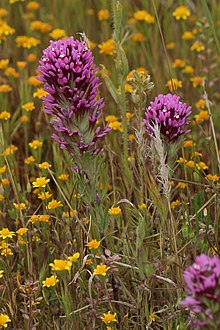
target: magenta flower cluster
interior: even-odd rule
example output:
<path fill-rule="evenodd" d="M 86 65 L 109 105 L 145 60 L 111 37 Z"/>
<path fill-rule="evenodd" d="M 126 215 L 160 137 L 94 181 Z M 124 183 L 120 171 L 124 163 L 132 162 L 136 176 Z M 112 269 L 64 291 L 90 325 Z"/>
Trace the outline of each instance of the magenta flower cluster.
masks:
<path fill-rule="evenodd" d="M 212 329 L 220 329 L 220 260 L 217 256 L 209 257 L 204 254 L 200 254 L 202 255 L 196 257 L 194 264 L 184 271 L 184 277 L 186 284 L 186 290 L 189 295 L 181 302 L 181 306 L 188 309 L 190 312 L 190 316 L 192 324 L 197 327 L 205 329 L 210 326 L 217 326 Z"/>
<path fill-rule="evenodd" d="M 191 106 L 187 107 L 185 103 L 180 102 L 180 96 L 170 94 L 166 94 L 168 95 L 159 94 L 152 103 L 150 101 L 150 106 L 146 109 L 144 122 L 146 127 L 147 132 L 150 136 L 154 136 L 155 126 L 157 126 L 163 136 L 170 142 L 174 142 L 183 134 L 190 131 L 185 131 L 185 127 L 188 123 L 188 118 L 191 112 Z"/>
<path fill-rule="evenodd" d="M 94 57 L 84 41 L 75 40 L 71 37 L 64 40 L 50 41 L 49 47 L 44 50 L 38 69 L 41 75 L 39 79 L 44 83 L 44 90 L 49 93 L 43 98 L 44 108 L 45 112 L 54 116 L 51 123 L 55 132 L 52 136 L 60 145 L 61 148 L 66 150 L 72 155 L 81 154 L 88 150 L 93 153 L 97 153 L 96 141 L 104 136 L 111 130 L 108 125 L 103 129 L 99 126 L 97 126 L 97 122 L 101 115 L 104 104 L 103 98 L 99 97 L 98 87 L 101 85 L 97 72 L 97 68 L 94 62 Z"/>

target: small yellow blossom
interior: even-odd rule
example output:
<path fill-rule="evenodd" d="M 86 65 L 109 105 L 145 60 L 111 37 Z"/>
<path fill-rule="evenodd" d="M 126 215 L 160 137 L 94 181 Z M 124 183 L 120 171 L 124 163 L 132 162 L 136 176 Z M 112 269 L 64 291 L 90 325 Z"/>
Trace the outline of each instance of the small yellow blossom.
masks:
<path fill-rule="evenodd" d="M 92 265 L 93 264 L 92 259 L 88 258 L 86 261 L 86 265 Z"/>
<path fill-rule="evenodd" d="M 38 140 L 33 140 L 33 141 L 29 143 L 29 146 L 34 149 L 37 149 L 42 146 L 42 142 Z"/>
<path fill-rule="evenodd" d="M 4 200 L 4 197 L 1 193 L 0 196 L 0 202 Z"/>
<path fill-rule="evenodd" d="M 2 8 L 0 8 L 0 18 L 1 18 L 8 15 L 8 11 L 6 9 Z"/>
<path fill-rule="evenodd" d="M 67 181 L 69 178 L 69 174 L 62 174 L 58 176 L 58 179 L 62 181 Z"/>
<path fill-rule="evenodd" d="M 135 33 L 134 35 L 133 33 L 132 39 L 133 41 L 138 42 L 144 42 L 145 38 L 145 36 L 141 33 Z"/>
<path fill-rule="evenodd" d="M 0 238 L 4 239 L 3 240 L 7 238 L 12 238 L 14 235 L 15 237 L 15 235 L 14 231 L 9 231 L 9 229 L 7 228 L 2 228 L 2 230 L 0 230 Z"/>
<path fill-rule="evenodd" d="M 68 260 L 72 262 L 72 263 L 78 260 L 80 256 L 80 253 L 78 252 L 74 254 L 73 255 L 68 257 Z"/>
<path fill-rule="evenodd" d="M 47 206 L 47 209 L 55 209 L 62 206 L 64 205 L 60 202 L 62 201 L 59 201 L 52 199 L 53 200 L 49 202 Z"/>
<path fill-rule="evenodd" d="M 204 82 L 205 78 L 206 77 L 196 76 L 191 78 L 190 79 L 191 83 L 192 82 L 194 88 L 202 86 Z"/>
<path fill-rule="evenodd" d="M 15 78 L 18 78 L 19 76 L 18 72 L 13 68 L 12 67 L 8 67 L 5 71 L 5 75 L 7 76 L 11 76 Z"/>
<path fill-rule="evenodd" d="M 46 177 L 40 177 L 35 180 L 37 181 L 32 182 L 32 184 L 34 188 L 39 187 L 46 187 L 46 185 L 49 181 L 50 183 L 50 179 L 46 179 Z"/>
<path fill-rule="evenodd" d="M 129 120 L 133 118 L 134 116 L 135 115 L 129 112 L 126 112 L 126 118 Z"/>
<path fill-rule="evenodd" d="M 220 178 L 219 176 L 215 175 L 208 174 L 207 176 L 206 174 L 206 178 L 211 181 L 215 182 L 219 180 Z"/>
<path fill-rule="evenodd" d="M 40 45 L 40 40 L 37 39 L 33 37 L 30 37 L 24 35 L 16 37 L 15 42 L 16 40 L 17 47 L 27 48 L 29 49 L 38 45 L 39 43 Z"/>
<path fill-rule="evenodd" d="M 202 110 L 198 113 L 200 114 L 195 115 L 195 120 L 197 124 L 199 124 L 203 122 L 204 121 L 210 120 L 209 119 L 209 114 L 207 110 Z"/>
<path fill-rule="evenodd" d="M 202 157 L 202 153 L 195 151 L 194 153 L 193 151 L 191 158 L 198 157 Z"/>
<path fill-rule="evenodd" d="M 47 162 L 42 162 L 42 163 L 38 165 L 40 169 L 47 169 L 51 167 L 51 166 L 52 165 Z"/>
<path fill-rule="evenodd" d="M 178 199 L 175 201 L 171 202 L 170 207 L 171 205 L 172 210 L 173 209 L 181 205 L 180 201 Z"/>
<path fill-rule="evenodd" d="M 185 66 L 185 61 L 181 59 L 175 59 L 175 60 L 172 64 L 172 68 L 181 68 Z"/>
<path fill-rule="evenodd" d="M 116 313 L 112 314 L 109 310 L 108 313 L 104 313 L 102 317 L 100 317 L 102 321 L 106 324 L 108 324 L 112 322 L 118 322 L 117 319 L 117 315 Z"/>
<path fill-rule="evenodd" d="M 43 84 L 44 83 L 40 81 L 34 76 L 30 76 L 28 79 L 28 84 L 32 86 L 36 87 Z"/>
<path fill-rule="evenodd" d="M 6 178 L 5 178 L 0 181 L 2 181 L 2 185 L 5 185 L 3 186 L 8 185 L 10 184 L 10 181 Z"/>
<path fill-rule="evenodd" d="M 27 233 L 28 229 L 29 228 L 24 227 L 19 229 L 15 232 L 19 235 L 22 236 Z"/>
<path fill-rule="evenodd" d="M 99 275 L 106 276 L 107 271 L 111 268 L 106 266 L 107 265 L 99 264 L 101 265 L 97 265 L 97 266 L 94 270 L 93 274 L 95 275 Z"/>
<path fill-rule="evenodd" d="M 196 104 L 196 108 L 200 109 L 204 109 L 206 105 L 206 101 L 203 99 L 199 99 L 199 100 Z"/>
<path fill-rule="evenodd" d="M 204 170 L 208 169 L 208 167 L 204 162 L 200 162 L 196 164 L 196 168 L 199 170 L 202 170 L 200 169 Z"/>
<path fill-rule="evenodd" d="M 28 165 L 34 163 L 35 162 L 35 158 L 32 156 L 27 157 L 24 161 L 24 163 Z"/>
<path fill-rule="evenodd" d="M 49 264 L 49 265 L 52 269 L 53 271 L 57 271 L 70 270 L 72 265 L 72 262 L 68 260 L 55 259 L 54 262 Z"/>
<path fill-rule="evenodd" d="M 8 316 L 8 315 L 1 313 L 0 316 L 0 327 L 4 327 L 5 328 L 9 325 L 6 323 L 11 322 L 11 320 Z"/>
<path fill-rule="evenodd" d="M 43 281 L 42 280 L 43 287 L 51 287 L 57 285 L 55 284 L 59 282 L 59 279 L 58 281 L 56 274 L 54 277 L 54 275 L 50 277 L 45 278 L 47 279 Z"/>
<path fill-rule="evenodd" d="M 148 75 L 148 70 L 146 68 L 142 67 L 139 67 L 134 70 L 131 70 L 128 74 L 126 78 L 127 81 L 130 82 L 128 81 L 133 81 L 135 80 L 134 73 L 136 72 L 141 78 L 147 75 Z"/>
<path fill-rule="evenodd" d="M 11 27 L 4 21 L 0 19 L 0 44 L 2 40 L 6 40 L 6 38 L 10 35 L 12 35 L 15 31 L 15 29 Z"/>
<path fill-rule="evenodd" d="M 22 210 L 26 209 L 26 207 L 25 203 L 21 203 L 17 204 L 18 203 L 13 203 L 14 206 L 16 210 Z"/>
<path fill-rule="evenodd" d="M 114 52 L 114 40 L 112 39 L 110 39 L 105 42 L 103 42 L 100 44 L 98 46 L 100 50 L 99 49 L 100 54 L 112 55 Z"/>
<path fill-rule="evenodd" d="M 98 19 L 99 21 L 108 20 L 110 16 L 110 14 L 108 10 L 109 9 L 102 9 L 100 10 L 99 10 L 97 15 L 98 17 Z"/>
<path fill-rule="evenodd" d="M 128 137 L 129 141 L 134 141 L 136 138 L 134 134 L 130 134 Z"/>
<path fill-rule="evenodd" d="M 27 55 L 27 61 L 30 62 L 35 62 L 37 60 L 37 56 L 35 54 L 31 53 Z"/>
<path fill-rule="evenodd" d="M 39 8 L 40 4 L 38 2 L 34 1 L 30 1 L 27 5 L 26 8 L 29 10 L 37 10 Z"/>
<path fill-rule="evenodd" d="M 11 86 L 10 86 L 7 84 L 3 84 L 1 85 L 0 86 L 0 93 L 5 93 L 13 91 L 12 90 Z"/>
<path fill-rule="evenodd" d="M 45 92 L 43 88 L 38 88 L 36 92 L 34 92 L 33 97 L 36 97 L 40 99 L 46 96 L 48 93 L 46 91 Z"/>
<path fill-rule="evenodd" d="M 21 117 L 21 122 L 23 123 L 27 123 L 29 120 L 28 116 L 24 115 Z"/>
<path fill-rule="evenodd" d="M 113 122 L 117 121 L 118 119 L 119 118 L 113 115 L 109 115 L 105 117 L 105 121 L 108 122 L 112 123 Z"/>
<path fill-rule="evenodd" d="M 167 82 L 166 86 L 168 86 L 171 92 L 178 89 L 178 88 L 182 88 L 182 81 L 179 80 L 175 78 L 173 78 Z"/>
<path fill-rule="evenodd" d="M 12 248 L 5 248 L 7 249 L 2 249 L 1 254 L 1 255 L 7 257 L 5 256 L 13 255 L 13 253 L 11 249 Z"/>
<path fill-rule="evenodd" d="M 50 199 L 49 198 L 53 195 L 47 191 L 46 192 L 42 192 L 38 194 L 38 198 L 42 200 Z"/>
<path fill-rule="evenodd" d="M 205 48 L 205 47 L 203 43 L 199 41 L 195 41 L 191 47 L 190 49 L 193 51 L 194 50 L 198 52 L 200 52 L 206 49 Z"/>
<path fill-rule="evenodd" d="M 115 131 L 119 130 L 120 131 L 122 132 L 123 128 L 122 130 L 122 123 L 118 121 L 113 121 L 115 122 L 110 122 L 109 127 L 110 127 Z"/>
<path fill-rule="evenodd" d="M 120 207 L 113 207 L 111 208 L 110 208 L 108 212 L 109 214 L 114 216 L 119 215 L 123 212 L 122 211 Z"/>
<path fill-rule="evenodd" d="M 155 23 L 155 18 L 148 12 L 144 10 L 139 10 L 135 12 L 133 16 L 136 21 L 144 21 L 149 24 L 151 24 Z"/>
<path fill-rule="evenodd" d="M 178 188 L 181 189 L 185 189 L 186 187 L 186 183 L 182 182 L 179 182 L 176 186 L 177 190 Z"/>
<path fill-rule="evenodd" d="M 182 36 L 181 38 L 184 40 L 191 40 L 195 38 L 194 34 L 190 31 L 185 31 Z"/>
<path fill-rule="evenodd" d="M 194 168 L 195 166 L 195 162 L 191 160 L 186 162 L 186 166 L 190 168 Z"/>
<path fill-rule="evenodd" d="M 177 7 L 173 13 L 173 16 L 177 19 L 175 20 L 179 20 L 181 19 L 186 20 L 188 16 L 189 18 L 190 14 L 190 10 L 185 6 L 181 6 Z"/>
<path fill-rule="evenodd" d="M 27 64 L 27 62 L 25 61 L 17 61 L 16 64 L 19 70 L 20 69 L 21 70 L 25 68 Z"/>
<path fill-rule="evenodd" d="M 64 212 L 63 215 L 64 217 L 69 218 L 73 217 L 78 213 L 76 209 L 72 211 L 73 210 L 71 210 L 67 212 Z"/>
<path fill-rule="evenodd" d="M 9 119 L 10 119 L 11 115 L 10 112 L 4 111 L 0 113 L 0 120 L 5 120 L 5 121 Z"/>
<path fill-rule="evenodd" d="M 182 72 L 188 74 L 193 74 L 194 72 L 194 70 L 192 66 L 188 65 L 186 65 L 184 69 L 183 68 Z"/>
<path fill-rule="evenodd" d="M 66 35 L 65 30 L 61 29 L 57 29 L 59 28 L 55 29 L 49 34 L 53 39 L 57 40 L 65 37 Z"/>
<path fill-rule="evenodd" d="M 140 203 L 142 204 L 138 204 L 138 208 L 141 209 L 146 209 L 146 204 L 144 203 Z"/>
<path fill-rule="evenodd" d="M 86 244 L 84 245 L 87 246 L 90 250 L 94 249 L 97 249 L 100 245 L 100 241 L 98 241 L 95 239 L 93 240 L 92 240 Z"/>
<path fill-rule="evenodd" d="M 7 169 L 6 165 L 2 165 L 4 166 L 0 167 L 0 174 L 1 174 L 5 173 Z"/>
<path fill-rule="evenodd" d="M 42 22 L 38 20 L 34 20 L 36 21 L 32 21 L 31 24 L 30 28 L 33 32 L 35 30 L 39 31 L 43 33 L 47 33 L 51 31 L 52 29 L 52 28 L 51 24 Z"/>
<path fill-rule="evenodd" d="M 153 322 L 155 322 L 155 312 L 151 312 L 149 315 L 150 320 Z"/>
<path fill-rule="evenodd" d="M 4 271 L 2 270 L 0 270 L 0 278 L 2 278 L 4 273 Z"/>
<path fill-rule="evenodd" d="M 186 140 L 183 145 L 185 149 L 186 148 L 189 148 L 195 146 L 195 143 L 191 140 Z"/>
<path fill-rule="evenodd" d="M 26 103 L 22 105 L 22 109 L 23 109 L 28 112 L 32 111 L 36 108 L 35 107 L 33 102 L 30 102 Z"/>
<path fill-rule="evenodd" d="M 9 64 L 9 60 L 7 59 L 3 59 L 1 60 L 0 61 L 0 69 L 4 69 L 7 68 L 8 64 Z"/>

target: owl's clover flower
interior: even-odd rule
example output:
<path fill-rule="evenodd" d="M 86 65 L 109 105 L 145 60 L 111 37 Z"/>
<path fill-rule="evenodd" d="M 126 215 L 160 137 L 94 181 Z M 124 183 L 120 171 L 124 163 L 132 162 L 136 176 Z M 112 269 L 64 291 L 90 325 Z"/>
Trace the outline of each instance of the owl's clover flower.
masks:
<path fill-rule="evenodd" d="M 51 123 L 55 132 L 51 137 L 59 143 L 61 148 L 66 150 L 72 155 L 81 154 L 87 151 L 93 153 L 97 153 L 96 141 L 106 135 L 112 129 L 107 125 L 103 130 L 96 124 L 102 113 L 101 109 L 103 108 L 104 104 L 103 98 L 99 97 L 98 87 L 101 85 L 99 78 L 96 74 L 98 69 L 94 63 L 94 58 L 91 51 L 88 48 L 86 42 L 77 40 L 71 37 L 64 40 L 50 41 L 49 47 L 44 50 L 38 69 L 41 75 L 38 79 L 44 83 L 44 89 L 48 94 L 43 98 L 44 110 L 47 114 L 54 115 Z"/>
<path fill-rule="evenodd" d="M 188 118 L 191 112 L 191 106 L 187 107 L 185 103 L 180 102 L 180 96 L 169 94 L 164 95 L 160 93 L 153 102 L 150 102 L 150 106 L 146 109 L 145 114 L 146 119 L 143 120 L 145 124 L 147 133 L 151 136 L 154 136 L 154 129 L 156 125 L 159 129 L 161 134 L 170 142 L 175 142 L 182 134 L 190 132 L 189 130 L 185 131 L 185 127 L 188 123 Z"/>
<path fill-rule="evenodd" d="M 220 310 L 220 260 L 217 256 L 209 257 L 204 254 L 200 254 L 202 255 L 196 257 L 195 261 L 192 266 L 185 270 L 183 275 L 186 283 L 186 290 L 189 295 L 181 303 L 181 307 L 189 309 L 192 324 L 200 328 L 209 326 L 216 325 L 216 329 L 220 329 L 220 320 L 219 316 Z"/>

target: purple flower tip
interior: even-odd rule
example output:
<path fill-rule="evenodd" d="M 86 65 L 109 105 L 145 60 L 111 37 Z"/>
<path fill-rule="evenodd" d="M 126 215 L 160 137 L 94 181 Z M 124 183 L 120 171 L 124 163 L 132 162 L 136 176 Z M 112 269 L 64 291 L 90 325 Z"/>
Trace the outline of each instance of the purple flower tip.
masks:
<path fill-rule="evenodd" d="M 50 41 L 49 47 L 44 50 L 38 69 L 41 74 L 40 80 L 44 83 L 44 90 L 49 93 L 43 99 L 44 107 L 44 111 L 55 116 L 51 123 L 52 123 L 55 132 L 52 136 L 60 145 L 62 149 L 66 149 L 73 155 L 77 152 L 80 154 L 88 150 L 92 152 L 96 150 L 95 143 L 98 139 L 103 137 L 111 129 L 107 127 L 102 131 L 98 130 L 96 124 L 102 113 L 101 110 L 104 105 L 103 99 L 99 97 L 98 88 L 101 84 L 99 79 L 96 75 L 97 68 L 94 62 L 94 57 L 84 41 L 75 40 L 71 37 L 64 40 Z"/>
<path fill-rule="evenodd" d="M 154 130 L 155 126 L 158 126 L 162 135 L 170 142 L 174 142 L 178 139 L 180 135 L 181 135 L 190 131 L 185 131 L 185 127 L 188 123 L 188 118 L 191 112 L 191 106 L 187 107 L 185 103 L 180 102 L 180 97 L 174 94 L 175 95 L 169 94 L 171 93 L 165 95 L 161 94 L 158 95 L 153 102 L 150 102 L 150 106 L 146 109 L 145 114 L 146 119 L 144 119 L 144 124 L 145 122 L 147 132 L 150 136 L 154 136 Z"/>

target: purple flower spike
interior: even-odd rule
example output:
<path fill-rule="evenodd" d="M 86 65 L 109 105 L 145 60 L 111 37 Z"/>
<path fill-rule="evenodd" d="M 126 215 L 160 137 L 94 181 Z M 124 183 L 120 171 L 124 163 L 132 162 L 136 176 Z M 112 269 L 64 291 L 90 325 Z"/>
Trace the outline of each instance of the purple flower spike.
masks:
<path fill-rule="evenodd" d="M 45 112 L 55 116 L 51 122 L 55 132 L 52 136 L 60 145 L 61 148 L 67 150 L 71 155 L 80 154 L 86 151 L 90 151 L 95 154 L 98 150 L 95 145 L 97 140 L 107 134 L 112 129 L 107 125 L 104 130 L 96 126 L 97 120 L 100 118 L 104 104 L 103 98 L 99 98 L 98 88 L 101 84 L 99 79 L 96 75 L 97 70 L 92 53 L 88 48 L 85 42 L 76 40 L 72 37 L 64 40 L 50 41 L 50 46 L 44 50 L 38 69 L 41 74 L 40 79 L 44 84 L 44 90 L 49 93 L 43 98 L 44 108 Z"/>
<path fill-rule="evenodd" d="M 145 113 L 146 119 L 144 119 L 144 124 L 145 122 L 147 132 L 150 136 L 154 136 L 154 127 L 158 126 L 162 135 L 166 137 L 169 142 L 175 142 L 179 137 L 181 135 L 190 131 L 185 131 L 185 127 L 188 123 L 188 118 L 191 112 L 191 106 L 187 107 L 186 104 L 179 101 L 180 97 L 176 95 L 168 94 L 167 95 L 159 94 L 146 110 Z"/>
<path fill-rule="evenodd" d="M 211 257 L 211 258 L 204 254 L 200 254 L 202 255 L 196 257 L 195 262 L 192 266 L 185 270 L 183 275 L 186 283 L 186 291 L 188 292 L 189 296 L 184 299 L 181 303 L 181 307 L 189 309 L 190 313 L 192 324 L 200 328 L 215 324 L 216 325 L 216 329 L 220 329 L 220 317 L 219 319 L 220 311 L 220 259 L 216 256 Z"/>

